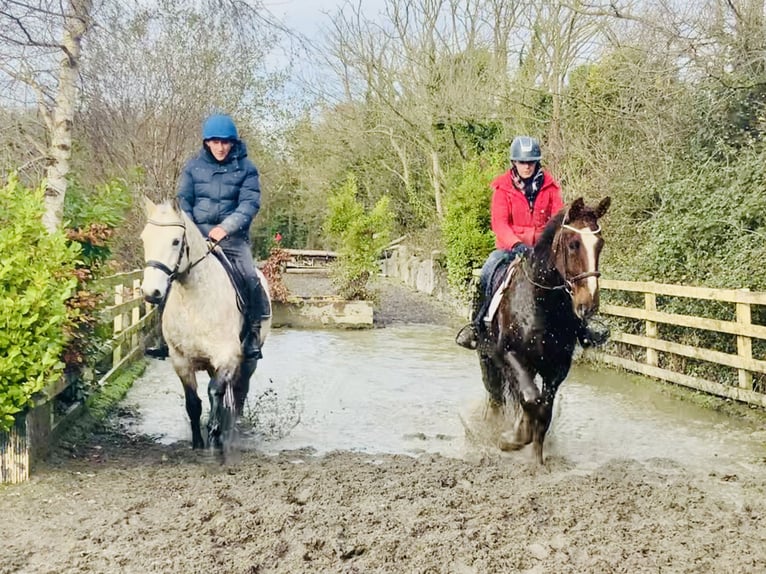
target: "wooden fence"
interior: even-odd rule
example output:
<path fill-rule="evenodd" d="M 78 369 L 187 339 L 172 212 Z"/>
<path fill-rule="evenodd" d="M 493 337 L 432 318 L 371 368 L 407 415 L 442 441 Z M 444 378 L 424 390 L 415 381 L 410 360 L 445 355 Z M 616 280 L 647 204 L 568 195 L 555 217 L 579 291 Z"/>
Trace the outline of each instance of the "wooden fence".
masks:
<path fill-rule="evenodd" d="M 141 353 L 144 334 L 156 326 L 157 320 L 154 308 L 145 304 L 140 293 L 141 270 L 109 276 L 98 281 L 92 289 L 105 295 L 106 305 L 100 310 L 100 320 L 103 325 L 111 325 L 112 336 L 105 356 L 99 362 L 106 370 L 98 379 L 97 386 L 103 386 L 118 374 Z M 50 445 L 56 440 L 67 423 L 79 415 L 84 404 L 77 403 L 68 408 L 65 413 L 57 415 L 54 406 L 54 399 L 66 389 L 69 383 L 66 377 L 62 377 L 41 392 L 29 410 L 22 416 L 17 417 L 16 424 L 9 433 L 0 433 L 0 483 L 15 483 L 27 480 L 34 461 L 45 455 Z"/>
<path fill-rule="evenodd" d="M 322 274 L 327 273 L 329 269 L 329 265 L 337 259 L 338 254 L 332 251 L 316 250 L 295 249 L 285 248 L 284 250 L 290 257 L 286 264 L 286 272 L 295 273 L 315 273 Z"/>
<path fill-rule="evenodd" d="M 615 317 L 627 325 L 632 325 L 634 332 L 612 328 L 611 341 L 638 351 L 643 360 L 610 354 L 609 349 L 616 350 L 617 345 L 610 345 L 605 352 L 596 353 L 597 357 L 607 363 L 649 376 L 689 387 L 719 396 L 766 407 L 766 395 L 762 384 L 754 385 L 754 375 L 761 378 L 766 372 L 766 360 L 754 356 L 754 341 L 758 349 L 763 349 L 762 341 L 766 341 L 766 326 L 752 323 L 753 307 L 766 305 L 766 293 L 746 290 L 717 289 L 643 282 L 635 282 L 601 279 L 600 284 L 603 299 L 600 310 L 603 315 Z M 725 334 L 736 338 L 736 353 L 696 346 L 675 340 L 663 339 L 660 335 L 660 324 Z M 726 320 L 681 314 L 662 310 L 664 305 L 679 298 L 717 302 L 731 308 L 725 313 L 733 320 Z M 737 374 L 736 384 L 725 384 L 674 370 L 669 366 L 690 359 L 717 369 L 735 369 Z M 612 299 L 629 300 L 630 295 L 640 298 L 640 305 L 607 303 Z M 671 359 L 685 358 L 680 361 Z"/>

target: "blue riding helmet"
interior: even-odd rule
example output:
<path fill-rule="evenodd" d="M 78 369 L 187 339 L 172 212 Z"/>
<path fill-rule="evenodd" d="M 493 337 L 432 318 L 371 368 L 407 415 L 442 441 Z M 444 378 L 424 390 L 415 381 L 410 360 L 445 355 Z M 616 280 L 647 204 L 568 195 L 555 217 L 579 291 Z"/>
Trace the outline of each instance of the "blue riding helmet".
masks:
<path fill-rule="evenodd" d="M 532 162 L 541 160 L 542 156 L 540 145 L 537 139 L 529 136 L 517 136 L 512 141 L 510 149 L 510 157 L 511 161 Z"/>
<path fill-rule="evenodd" d="M 221 114 L 215 114 L 208 117 L 203 124 L 202 133 L 202 137 L 203 141 L 212 139 L 229 140 L 239 140 L 237 129 L 233 120 L 229 115 Z"/>

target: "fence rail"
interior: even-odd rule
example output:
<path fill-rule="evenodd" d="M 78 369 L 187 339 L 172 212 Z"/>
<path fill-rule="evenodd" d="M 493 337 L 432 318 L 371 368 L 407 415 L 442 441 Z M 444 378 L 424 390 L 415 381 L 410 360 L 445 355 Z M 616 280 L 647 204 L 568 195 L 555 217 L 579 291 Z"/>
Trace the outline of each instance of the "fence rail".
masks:
<path fill-rule="evenodd" d="M 100 323 L 111 326 L 111 335 L 103 367 L 109 369 L 98 378 L 97 386 L 103 386 L 123 370 L 141 351 L 143 334 L 156 325 L 156 310 L 144 302 L 140 292 L 141 270 L 114 275 L 100 280 L 92 286 L 91 290 L 104 294 L 106 303 L 99 313 Z M 35 399 L 33 407 L 18 419 L 9 433 L 0 433 L 0 483 L 15 483 L 27 480 L 34 460 L 44 455 L 50 445 L 69 421 L 78 416 L 82 406 L 81 402 L 71 406 L 63 416 L 54 416 L 53 400 L 69 386 L 67 378 L 61 377 L 42 391 Z"/>
<path fill-rule="evenodd" d="M 727 398 L 766 407 L 766 394 L 754 385 L 753 374 L 766 374 L 766 361 L 753 356 L 753 342 L 766 341 L 766 326 L 752 323 L 752 306 L 766 306 L 766 293 L 746 290 L 717 289 L 645 282 L 633 282 L 617 280 L 600 280 L 600 286 L 607 296 L 610 291 L 643 294 L 643 304 L 639 307 L 622 304 L 601 304 L 601 314 L 629 320 L 641 326 L 643 334 L 629 333 L 614 329 L 610 341 L 643 350 L 645 356 L 643 362 L 606 352 L 596 353 L 598 358 L 609 364 Z M 658 327 L 662 324 L 736 336 L 736 354 L 660 338 Z M 658 296 L 718 302 L 733 305 L 732 321 L 668 312 L 658 309 Z M 662 354 L 696 360 L 737 370 L 737 385 L 724 384 L 683 373 L 661 364 Z"/>

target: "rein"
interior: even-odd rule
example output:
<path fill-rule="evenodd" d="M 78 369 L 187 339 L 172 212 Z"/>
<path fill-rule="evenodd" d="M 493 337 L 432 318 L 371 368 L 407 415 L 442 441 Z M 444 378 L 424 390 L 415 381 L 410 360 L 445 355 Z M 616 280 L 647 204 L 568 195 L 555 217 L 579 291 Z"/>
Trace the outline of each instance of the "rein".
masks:
<path fill-rule="evenodd" d="M 189 258 L 189 248 L 186 236 L 186 226 L 182 223 L 164 223 L 149 219 L 147 223 L 160 227 L 181 227 L 184 231 L 182 237 L 182 245 L 177 260 L 172 271 L 168 266 L 161 262 L 156 260 L 149 260 L 145 262 L 146 267 L 156 268 L 167 275 L 171 284 L 176 278 L 189 272 L 212 252 L 218 244 L 218 242 L 212 242 L 208 241 L 208 248 L 205 254 L 189 264 L 183 271 L 179 270 L 184 254 Z"/>

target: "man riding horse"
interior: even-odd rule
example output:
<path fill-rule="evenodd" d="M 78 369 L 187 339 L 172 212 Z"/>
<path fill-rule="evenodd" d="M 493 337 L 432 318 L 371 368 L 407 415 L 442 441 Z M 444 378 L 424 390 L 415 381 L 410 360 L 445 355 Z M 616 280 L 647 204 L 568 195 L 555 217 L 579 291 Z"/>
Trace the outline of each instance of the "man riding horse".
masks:
<path fill-rule="evenodd" d="M 511 169 L 491 181 L 493 192 L 491 206 L 491 227 L 496 237 L 496 248 L 489 256 L 482 267 L 479 282 L 479 287 L 473 302 L 471 323 L 463 327 L 456 336 L 456 343 L 468 349 L 477 349 L 478 336 L 484 329 L 482 322 L 486 317 L 492 296 L 492 277 L 497 270 L 518 258 L 528 256 L 549 220 L 564 206 L 560 187 L 552 175 L 541 167 L 542 153 L 538 140 L 528 136 L 518 136 L 513 139 L 510 149 Z M 595 332 L 583 322 L 577 337 L 583 347 L 604 344 L 609 332 Z"/>
<path fill-rule="evenodd" d="M 180 177 L 177 197 L 181 208 L 196 224 L 205 237 L 219 244 L 233 268 L 232 275 L 244 300 L 245 329 L 242 335 L 244 358 L 261 359 L 261 319 L 269 314 L 267 298 L 254 268 L 249 233 L 252 220 L 259 210 L 261 193 L 258 170 L 248 157 L 245 144 L 240 140 L 235 123 L 229 115 L 215 114 L 207 118 L 202 127 L 202 150 L 186 163 Z M 149 355 L 162 358 L 167 357 L 167 346 L 163 344 L 146 350 Z"/>

